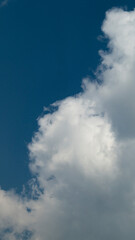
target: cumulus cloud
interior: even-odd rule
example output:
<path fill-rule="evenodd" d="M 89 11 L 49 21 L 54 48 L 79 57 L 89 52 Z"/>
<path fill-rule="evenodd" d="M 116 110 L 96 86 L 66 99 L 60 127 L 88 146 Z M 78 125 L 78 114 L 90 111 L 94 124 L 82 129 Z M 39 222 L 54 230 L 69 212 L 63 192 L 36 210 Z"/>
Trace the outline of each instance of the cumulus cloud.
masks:
<path fill-rule="evenodd" d="M 134 61 L 135 63 L 135 11 L 128 12 L 121 9 L 112 9 L 106 13 L 106 16 L 102 26 L 103 35 L 108 38 L 108 47 L 106 51 L 100 51 L 101 59 L 101 64 L 98 66 L 96 74 L 97 82 L 93 83 L 88 79 L 84 79 L 82 84 L 83 88 L 82 92 L 76 95 L 57 102 L 52 105 L 50 111 L 38 120 L 39 128 L 28 147 L 30 152 L 30 162 L 29 166 L 35 180 L 31 180 L 29 190 L 31 197 L 28 197 L 24 188 L 22 196 L 18 196 L 13 192 L 7 192 L 0 190 L 0 227 L 1 239 L 7 239 L 58 240 L 68 239 L 89 240 L 134 239 L 135 231 L 135 175 L 134 177 L 135 165 L 134 157 L 135 153 L 135 132 L 134 128 L 135 116 L 134 104 L 135 96 Z M 102 84 L 98 85 L 99 79 Z"/>
<path fill-rule="evenodd" d="M 134 123 L 135 122 L 134 99 L 135 80 L 134 79 L 135 71 L 134 67 L 135 63 L 135 56 L 134 58 L 135 50 L 135 11 L 130 12 L 122 11 L 124 10 L 115 9 L 115 10 L 107 12 L 106 19 L 103 24 L 102 29 L 107 38 L 109 38 L 109 43 L 108 45 L 109 51 L 105 52 L 101 52 L 102 59 L 102 63 L 100 67 L 101 73 L 98 77 L 102 79 L 104 83 L 102 88 L 100 88 L 100 101 L 104 109 L 108 114 L 111 119 L 114 128 L 116 128 L 118 133 L 119 137 L 126 138 L 130 138 L 135 137 Z"/>

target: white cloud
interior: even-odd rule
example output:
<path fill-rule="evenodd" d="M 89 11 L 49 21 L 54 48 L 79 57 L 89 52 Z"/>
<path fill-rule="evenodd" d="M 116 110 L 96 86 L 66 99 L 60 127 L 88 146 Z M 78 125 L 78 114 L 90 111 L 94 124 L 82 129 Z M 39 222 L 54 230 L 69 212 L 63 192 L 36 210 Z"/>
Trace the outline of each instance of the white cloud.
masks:
<path fill-rule="evenodd" d="M 134 90 L 135 88 L 135 79 L 134 81 L 135 70 L 134 66 L 135 62 L 135 11 L 129 12 L 117 9 L 112 10 L 107 13 L 106 18 L 102 27 L 103 31 L 110 40 L 108 46 L 110 51 L 106 53 L 101 53 L 102 57 L 102 63 L 100 67 L 102 72 L 99 77 L 103 79 L 104 83 L 102 88 L 100 88 L 100 93 L 98 96 L 103 108 L 109 115 L 113 125 L 117 130 L 118 136 L 124 138 L 128 138 L 135 137 L 135 132 L 134 128 L 135 116 L 134 106 L 135 94 Z"/>
<path fill-rule="evenodd" d="M 32 199 L 28 200 L 26 196 L 22 198 L 11 192 L 0 191 L 0 232 L 3 239 L 27 239 L 38 240 L 68 240 L 72 240 L 76 239 L 81 240 L 99 240 L 117 239 L 130 240 L 134 239 L 135 231 L 134 223 L 135 221 L 135 178 L 134 174 L 135 170 L 135 163 L 134 159 L 135 151 L 135 132 L 134 128 L 135 116 L 134 102 L 135 98 L 135 81 L 134 77 L 135 47 L 135 11 L 127 12 L 120 9 L 108 11 L 102 27 L 103 32 L 109 38 L 108 51 L 99 53 L 102 55 L 102 61 L 97 72 L 97 79 L 102 79 L 102 85 L 92 84 L 87 78 L 83 82 L 83 92 L 73 97 L 67 98 L 52 105 L 57 110 L 38 119 L 39 129 L 33 138 L 32 142 L 29 146 L 30 154 L 30 170 L 37 176 L 38 184 L 35 183 L 31 184 L 31 191 L 38 193 L 38 199 Z"/>
<path fill-rule="evenodd" d="M 46 115 L 39 120 L 39 131 L 36 135 L 33 141 L 32 145 L 30 145 L 31 154 L 34 159 L 34 163 L 31 164 L 31 168 L 35 173 L 39 172 L 40 177 L 43 178 L 43 185 L 44 187 L 44 182 L 47 176 L 54 175 L 58 170 L 58 177 L 60 173 L 66 167 L 67 170 L 71 171 L 71 168 L 74 168 L 81 173 L 86 177 L 91 177 L 94 175 L 98 175 L 98 176 L 109 173 L 112 173 L 115 161 L 115 152 L 116 150 L 114 137 L 111 131 L 111 127 L 106 118 L 102 116 L 102 113 L 95 111 L 95 103 L 88 99 L 84 99 L 83 94 L 78 96 L 66 99 L 56 104 L 58 106 L 58 110 L 52 114 Z"/>

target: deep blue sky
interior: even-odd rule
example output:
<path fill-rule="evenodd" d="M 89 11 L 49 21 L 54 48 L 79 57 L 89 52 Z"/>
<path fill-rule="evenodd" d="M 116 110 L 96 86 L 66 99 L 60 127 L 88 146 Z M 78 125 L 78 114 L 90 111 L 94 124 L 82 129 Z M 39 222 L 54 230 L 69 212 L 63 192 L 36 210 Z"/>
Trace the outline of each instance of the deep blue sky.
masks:
<path fill-rule="evenodd" d="M 37 117 L 42 114 L 43 106 L 47 106 L 55 101 L 65 97 L 79 92 L 82 78 L 88 75 L 91 75 L 97 64 L 99 63 L 98 50 L 103 47 L 103 43 L 99 42 L 97 38 L 101 33 L 100 28 L 105 15 L 105 11 L 116 6 L 128 6 L 129 10 L 134 8 L 134 1 L 106 0 L 70 0 L 66 1 L 60 0 L 10 0 L 7 6 L 0 8 L 0 110 L 1 114 L 0 121 L 0 184 L 3 189 L 15 188 L 19 191 L 23 185 L 31 177 L 28 168 L 28 154 L 27 145 L 31 140 L 33 133 L 37 128 Z"/>

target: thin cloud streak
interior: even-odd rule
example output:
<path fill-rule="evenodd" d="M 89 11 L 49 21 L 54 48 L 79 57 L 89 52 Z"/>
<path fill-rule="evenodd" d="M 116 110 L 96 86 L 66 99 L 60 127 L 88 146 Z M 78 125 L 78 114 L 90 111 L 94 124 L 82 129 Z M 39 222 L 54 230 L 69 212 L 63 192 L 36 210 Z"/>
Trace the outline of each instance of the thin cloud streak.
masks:
<path fill-rule="evenodd" d="M 0 4 L 0 8 L 7 6 L 9 2 L 9 0 L 3 0 Z"/>

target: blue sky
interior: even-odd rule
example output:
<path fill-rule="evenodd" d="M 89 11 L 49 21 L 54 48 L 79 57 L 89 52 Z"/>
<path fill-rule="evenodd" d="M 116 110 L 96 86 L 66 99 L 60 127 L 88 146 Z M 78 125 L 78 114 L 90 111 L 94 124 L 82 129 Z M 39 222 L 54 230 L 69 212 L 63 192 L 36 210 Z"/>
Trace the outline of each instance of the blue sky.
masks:
<path fill-rule="evenodd" d="M 1 135 L 0 140 L 0 180 L 1 186 L 5 189 L 14 188 L 21 189 L 23 184 L 31 177 L 28 168 L 28 156 L 27 145 L 31 140 L 33 133 L 37 128 L 37 123 L 36 119 L 42 114 L 43 107 L 47 106 L 55 101 L 77 93 L 79 92 L 82 78 L 88 75 L 92 76 L 93 72 L 100 61 L 98 54 L 98 50 L 105 44 L 96 39 L 101 33 L 101 24 L 105 15 L 105 11 L 115 6 L 127 6 L 127 1 L 104 0 L 102 1 L 79 0 L 71 1 L 50 1 L 12 0 L 0 9 L 0 100 L 1 118 L 0 131 Z M 134 7 L 134 1 L 128 1 L 128 10 Z"/>
<path fill-rule="evenodd" d="M 135 97 L 135 18 L 134 1 L 104 0 L 43 1 L 27 0 L 0 0 L 0 108 L 1 112 L 0 139 L 0 239 L 5 240 L 70 240 L 100 240 L 120 240 L 133 240 L 135 235 L 135 189 L 134 185 L 135 179 L 134 173 L 135 169 L 134 157 L 135 153 L 135 131 L 134 127 L 135 119 L 135 111 L 134 107 Z M 50 110 L 45 114 L 45 107 Z M 53 102 L 53 106 L 49 107 Z"/>

